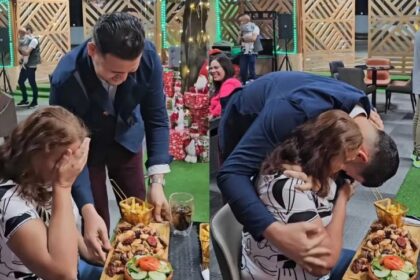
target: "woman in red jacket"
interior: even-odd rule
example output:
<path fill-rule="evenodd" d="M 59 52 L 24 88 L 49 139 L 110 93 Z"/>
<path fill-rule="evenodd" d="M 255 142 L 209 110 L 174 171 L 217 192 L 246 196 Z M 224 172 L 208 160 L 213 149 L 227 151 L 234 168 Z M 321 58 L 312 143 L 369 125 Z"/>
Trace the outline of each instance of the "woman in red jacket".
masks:
<path fill-rule="evenodd" d="M 220 101 L 221 98 L 229 96 L 236 88 L 241 87 L 241 82 L 235 77 L 235 73 L 234 68 L 232 63 L 228 57 L 224 55 L 219 55 L 212 58 L 210 62 L 209 72 L 213 80 L 214 90 L 210 102 L 210 114 L 214 119 L 220 116 L 222 112 L 222 107 Z"/>

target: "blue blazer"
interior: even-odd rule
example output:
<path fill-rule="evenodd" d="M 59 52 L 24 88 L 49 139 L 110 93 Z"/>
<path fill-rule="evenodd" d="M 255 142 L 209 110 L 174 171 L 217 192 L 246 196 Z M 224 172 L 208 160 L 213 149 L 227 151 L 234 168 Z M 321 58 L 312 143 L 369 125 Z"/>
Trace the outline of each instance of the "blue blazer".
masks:
<path fill-rule="evenodd" d="M 277 146 L 288 137 L 292 130 L 309 119 L 316 117 L 321 113 L 331 109 L 341 109 L 349 114 L 356 104 L 360 104 L 370 114 L 370 103 L 365 93 L 347 84 L 333 79 L 300 72 L 275 72 L 266 75 L 256 80 L 234 93 L 228 102 L 219 124 L 219 144 L 224 162 L 218 175 L 218 185 L 223 195 L 230 205 L 236 217 L 253 236 L 256 240 L 260 240 L 265 229 L 275 220 L 256 194 L 250 178 L 257 175 L 261 165 L 266 156 Z"/>
<path fill-rule="evenodd" d="M 158 55 L 152 43 L 146 40 L 144 49 L 139 69 L 134 73 L 129 75 L 126 81 L 117 87 L 114 104 L 115 117 L 103 113 L 109 112 L 112 105 L 107 92 L 96 75 L 90 58 L 87 53 L 87 41 L 64 56 L 60 61 L 52 75 L 51 82 L 50 104 L 63 106 L 84 121 L 91 133 L 92 140 L 90 147 L 89 162 L 100 161 L 105 155 L 110 143 L 115 141 L 131 152 L 138 153 L 141 149 L 144 136 L 146 136 L 148 159 L 146 163 L 147 167 L 159 164 L 169 164 L 171 160 L 169 153 L 169 128 L 162 77 L 162 66 Z M 87 166 L 73 185 L 73 196 L 79 209 L 87 203 L 93 203 Z"/>

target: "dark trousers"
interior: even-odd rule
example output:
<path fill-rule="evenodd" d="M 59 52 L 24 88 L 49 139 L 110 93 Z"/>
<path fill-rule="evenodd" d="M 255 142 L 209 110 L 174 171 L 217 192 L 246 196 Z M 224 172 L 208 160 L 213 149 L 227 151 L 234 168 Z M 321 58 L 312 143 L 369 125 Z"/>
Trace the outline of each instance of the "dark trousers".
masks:
<path fill-rule="evenodd" d="M 108 200 L 106 184 L 106 166 L 108 170 L 108 177 L 114 179 L 127 197 L 133 196 L 145 200 L 145 189 L 143 167 L 142 152 L 134 154 L 127 150 L 115 141 L 114 144 L 109 148 L 108 153 L 104 162 L 92 164 L 88 165 L 91 184 L 94 199 L 95 207 L 98 213 L 104 220 L 109 232 L 110 224 L 110 217 L 108 205 Z M 120 196 L 114 192 L 118 203 L 121 201 Z"/>
<path fill-rule="evenodd" d="M 256 77 L 255 69 L 256 63 L 256 59 L 257 55 L 255 54 L 241 54 L 240 59 L 240 74 L 242 82 L 245 84 L 248 79 L 255 79 Z"/>
<path fill-rule="evenodd" d="M 38 94 L 38 89 L 35 76 L 36 68 L 28 68 L 30 67 L 23 68 L 22 66 L 20 73 L 18 81 L 19 86 L 22 93 L 22 97 L 23 101 L 27 101 L 28 97 L 25 85 L 25 81 L 28 79 L 29 82 L 33 93 L 33 98 L 32 103 L 33 103 L 37 104 Z"/>

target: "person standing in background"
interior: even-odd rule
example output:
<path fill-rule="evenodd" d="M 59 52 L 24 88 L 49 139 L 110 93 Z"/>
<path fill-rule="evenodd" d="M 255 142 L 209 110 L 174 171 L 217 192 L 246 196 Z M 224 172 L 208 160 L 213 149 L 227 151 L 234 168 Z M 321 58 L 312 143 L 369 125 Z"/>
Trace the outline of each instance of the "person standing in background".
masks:
<path fill-rule="evenodd" d="M 413 153 L 411 157 L 413 161 L 413 166 L 420 169 L 420 120 L 419 122 L 420 115 L 419 110 L 420 112 L 420 102 L 417 102 L 417 107 L 414 115 L 413 122 Z M 412 76 L 412 89 L 414 94 L 420 95 L 420 31 L 417 31 L 415 35 L 414 46 L 414 54 L 413 61 L 414 59 L 413 65 L 414 64 Z"/>
<path fill-rule="evenodd" d="M 64 56 L 57 66 L 51 78 L 50 104 L 63 106 L 83 120 L 91 132 L 91 141 L 87 165 L 77 179 L 73 187 L 73 197 L 84 219 L 84 237 L 88 246 L 105 261 L 105 252 L 109 247 L 108 234 L 110 226 L 110 220 L 106 182 L 107 175 L 115 180 L 127 197 L 133 196 L 145 200 L 146 192 L 143 170 L 143 152 L 142 147 L 143 139 L 146 138 L 148 159 L 146 163 L 149 182 L 148 201 L 154 205 L 154 219 L 160 223 L 163 217 L 169 217 L 169 207 L 163 189 L 165 183 L 164 174 L 170 172 L 169 137 L 169 125 L 163 88 L 161 61 L 152 43 L 146 39 L 142 25 L 135 16 L 122 12 L 115 12 L 100 17 L 93 29 L 93 37 Z"/>
<path fill-rule="evenodd" d="M 41 63 L 41 57 L 39 39 L 32 34 L 33 30 L 30 25 L 26 25 L 26 27 L 19 29 L 20 38 L 18 51 L 22 56 L 22 65 L 18 81 L 19 87 L 22 93 L 22 100 L 16 106 L 29 106 L 29 108 L 34 108 L 38 106 L 37 100 L 38 96 L 38 88 L 36 82 L 36 78 L 35 74 L 37 69 L 37 65 Z M 33 96 L 32 102 L 29 105 L 28 99 L 27 90 L 26 92 L 25 81 L 28 79 L 32 90 Z"/>
<path fill-rule="evenodd" d="M 240 74 L 242 82 L 244 85 L 248 80 L 252 80 L 256 78 L 255 68 L 258 51 L 262 49 L 256 48 L 256 44 L 255 44 L 260 33 L 260 29 L 255 23 L 251 22 L 251 19 L 249 15 L 244 14 L 239 17 L 240 29 L 240 42 L 241 46 L 240 65 Z"/>

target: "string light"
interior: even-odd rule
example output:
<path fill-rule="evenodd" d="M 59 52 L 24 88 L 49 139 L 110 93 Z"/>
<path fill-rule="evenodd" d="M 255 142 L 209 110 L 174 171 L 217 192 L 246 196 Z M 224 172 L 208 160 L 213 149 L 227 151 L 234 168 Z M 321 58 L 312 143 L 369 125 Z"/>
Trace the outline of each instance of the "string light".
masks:
<path fill-rule="evenodd" d="M 169 46 L 167 40 L 166 20 L 166 0 L 162 0 L 161 3 L 161 31 L 162 35 L 161 38 L 161 43 L 164 49 L 168 48 Z"/>
<path fill-rule="evenodd" d="M 168 35 L 168 31 L 166 24 L 166 12 L 167 0 L 161 0 L 161 34 L 158 35 L 161 36 L 161 41 L 163 49 L 164 48 L 169 48 Z M 201 42 L 199 41 L 205 42 L 210 40 L 210 36 L 203 30 L 200 31 L 201 35 L 197 35 L 197 42 Z M 199 6 L 201 10 L 202 9 L 210 8 L 210 2 L 208 1 L 200 1 L 197 6 Z M 195 3 L 191 3 L 189 7 L 190 7 L 191 11 L 195 11 L 197 7 L 196 7 Z M 189 38 L 188 36 L 188 42 L 192 43 L 193 41 L 194 43 L 194 38 L 190 36 Z M 169 30 L 171 33 L 175 33 L 178 31 L 171 29 Z M 181 19 L 177 16 L 175 16 L 175 20 L 179 21 Z M 180 34 L 184 33 L 182 29 L 181 29 L 177 32 Z M 219 25 L 220 23 L 220 17 L 219 19 Z"/>
<path fill-rule="evenodd" d="M 221 41 L 222 39 L 221 25 L 220 14 L 220 0 L 216 0 L 215 6 L 216 20 L 216 41 Z"/>

